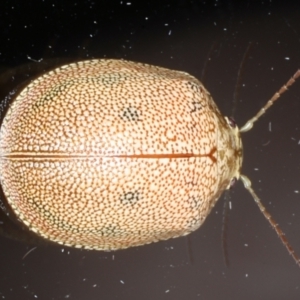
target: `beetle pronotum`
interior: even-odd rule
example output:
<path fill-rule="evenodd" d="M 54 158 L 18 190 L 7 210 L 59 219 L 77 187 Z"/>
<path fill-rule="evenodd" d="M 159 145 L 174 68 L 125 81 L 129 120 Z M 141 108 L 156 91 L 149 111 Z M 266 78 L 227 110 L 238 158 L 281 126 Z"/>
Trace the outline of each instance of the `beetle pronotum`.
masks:
<path fill-rule="evenodd" d="M 3 120 L 0 130 L 0 178 L 3 191 L 9 204 L 16 215 L 28 228 L 49 240 L 70 246 L 102 250 L 120 249 L 185 235 L 200 227 L 223 191 L 228 188 L 233 180 L 241 178 L 245 186 L 249 190 L 261 210 L 296 261 L 298 260 L 277 225 L 271 218 L 252 189 L 248 178 L 240 173 L 242 161 L 242 147 L 240 133 L 249 130 L 253 124 L 300 75 L 300 70 L 274 95 L 260 111 L 239 130 L 229 118 L 222 116 L 209 93 L 197 79 L 186 73 L 128 61 L 103 59 L 85 61 L 62 66 L 32 81 L 12 101 Z"/>

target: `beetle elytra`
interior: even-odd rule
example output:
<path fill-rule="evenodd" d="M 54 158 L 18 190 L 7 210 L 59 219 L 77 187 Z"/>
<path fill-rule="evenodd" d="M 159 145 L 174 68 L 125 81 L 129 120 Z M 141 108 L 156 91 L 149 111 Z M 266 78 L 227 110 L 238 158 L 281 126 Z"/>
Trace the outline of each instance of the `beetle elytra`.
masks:
<path fill-rule="evenodd" d="M 62 66 L 35 79 L 14 98 L 3 120 L 0 130 L 0 173 L 1 185 L 7 201 L 18 218 L 32 230 L 45 238 L 58 243 L 76 247 L 103 250 L 121 249 L 185 235 L 200 227 L 223 191 L 229 187 L 232 180 L 241 178 L 248 189 L 254 195 L 247 178 L 240 174 L 242 159 L 242 144 L 239 133 L 246 131 L 300 74 L 299 71 L 267 104 L 263 109 L 240 130 L 229 118 L 223 117 L 207 90 L 196 78 L 186 73 L 129 61 L 104 59 L 85 61 Z"/>

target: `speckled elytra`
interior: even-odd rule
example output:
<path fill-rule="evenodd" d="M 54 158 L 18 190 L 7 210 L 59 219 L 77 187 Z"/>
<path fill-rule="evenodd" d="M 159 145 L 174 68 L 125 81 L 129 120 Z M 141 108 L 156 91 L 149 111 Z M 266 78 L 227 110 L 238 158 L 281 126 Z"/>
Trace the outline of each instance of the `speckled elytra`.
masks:
<path fill-rule="evenodd" d="M 300 75 L 299 70 L 266 105 L 263 109 L 240 130 L 229 118 L 223 117 L 207 90 L 196 78 L 186 73 L 144 64 L 121 60 L 102 59 L 85 61 L 62 66 L 34 80 L 14 98 L 3 120 L 0 131 L 0 176 L 2 188 L 9 204 L 16 215 L 28 228 L 47 239 L 65 245 L 88 249 L 113 250 L 136 246 L 185 235 L 200 227 L 223 191 L 229 188 L 232 181 L 241 178 L 271 224 L 283 241 L 283 234 L 268 214 L 251 188 L 249 179 L 240 173 L 242 161 L 242 147 L 240 132 L 249 130 L 253 124 L 265 111 Z M 291 254 L 290 246 L 284 242 Z"/>

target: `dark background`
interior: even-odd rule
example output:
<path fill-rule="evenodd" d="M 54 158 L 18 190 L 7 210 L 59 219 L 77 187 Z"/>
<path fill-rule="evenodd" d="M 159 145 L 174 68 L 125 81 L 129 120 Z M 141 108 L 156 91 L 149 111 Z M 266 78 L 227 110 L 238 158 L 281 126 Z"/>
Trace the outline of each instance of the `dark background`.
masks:
<path fill-rule="evenodd" d="M 4 70 L 32 62 L 28 57 L 34 60 L 57 58 L 64 58 L 73 60 L 95 58 L 123 58 L 185 71 L 202 80 L 224 115 L 231 115 L 235 88 L 240 69 L 241 73 L 235 121 L 241 126 L 293 75 L 300 65 L 300 9 L 296 1 L 193 1 L 177 0 L 143 1 L 139 0 L 117 1 L 7 1 L 0 3 L 0 67 Z M 231 194 L 232 209 L 228 221 L 228 246 L 230 266 L 225 268 L 221 242 L 223 196 L 219 201 L 203 226 L 190 236 L 149 245 L 110 253 L 72 249 L 58 246 L 39 246 L 27 256 L 22 257 L 35 246 L 0 237 L 0 299 L 208 299 L 300 299 L 300 269 L 288 254 L 246 190 L 238 183 Z M 300 253 L 300 79 L 243 138 L 245 148 L 243 170 L 252 180 L 254 188 L 271 214 L 280 225 L 296 252 Z M 244 60 L 244 55 L 250 43 L 250 47 Z"/>

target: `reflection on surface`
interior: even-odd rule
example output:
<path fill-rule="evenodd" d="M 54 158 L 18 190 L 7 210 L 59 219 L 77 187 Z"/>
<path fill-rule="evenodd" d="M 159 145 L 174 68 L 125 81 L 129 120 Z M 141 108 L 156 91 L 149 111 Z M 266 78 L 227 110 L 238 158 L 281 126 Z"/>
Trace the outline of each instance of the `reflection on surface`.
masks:
<path fill-rule="evenodd" d="M 0 9 L 0 21 L 5 25 L 0 32 L 0 66 L 17 66 L 28 62 L 27 55 L 34 58 L 71 56 L 80 59 L 95 57 L 123 58 L 186 71 L 200 79 L 205 61 L 212 45 L 216 45 L 210 55 L 206 68 L 204 83 L 224 115 L 230 115 L 232 106 L 231 101 L 240 63 L 249 41 L 254 43 L 245 64 L 235 119 L 240 126 L 256 112 L 300 65 L 299 32 L 300 21 L 297 8 L 287 1 L 280 6 L 273 2 L 216 2 L 210 3 L 185 1 L 133 2 L 129 6 L 124 2 L 94 2 L 79 1 L 67 7 L 62 3 L 55 1 L 34 3 L 8 1 L 4 3 L 6 9 Z M 0 237 L 0 298 L 11 299 L 209 299 L 249 299 L 291 299 L 299 299 L 300 270 L 290 258 L 247 193 L 238 183 L 232 194 L 233 207 L 230 211 L 228 227 L 228 249 L 231 266 L 224 268 L 221 246 L 222 201 L 220 200 L 201 228 L 191 235 L 193 263 L 189 259 L 186 237 L 128 250 L 107 253 L 48 246 L 40 246 L 22 259 L 33 246 Z M 299 132 L 300 116 L 299 85 L 295 84 L 286 96 L 274 106 L 244 138 L 244 161 L 243 172 L 250 177 L 254 188 L 264 204 L 280 225 L 296 251 L 300 250 L 299 233 L 300 221 L 299 185 Z M 272 131 L 268 130 L 271 121 Z"/>

